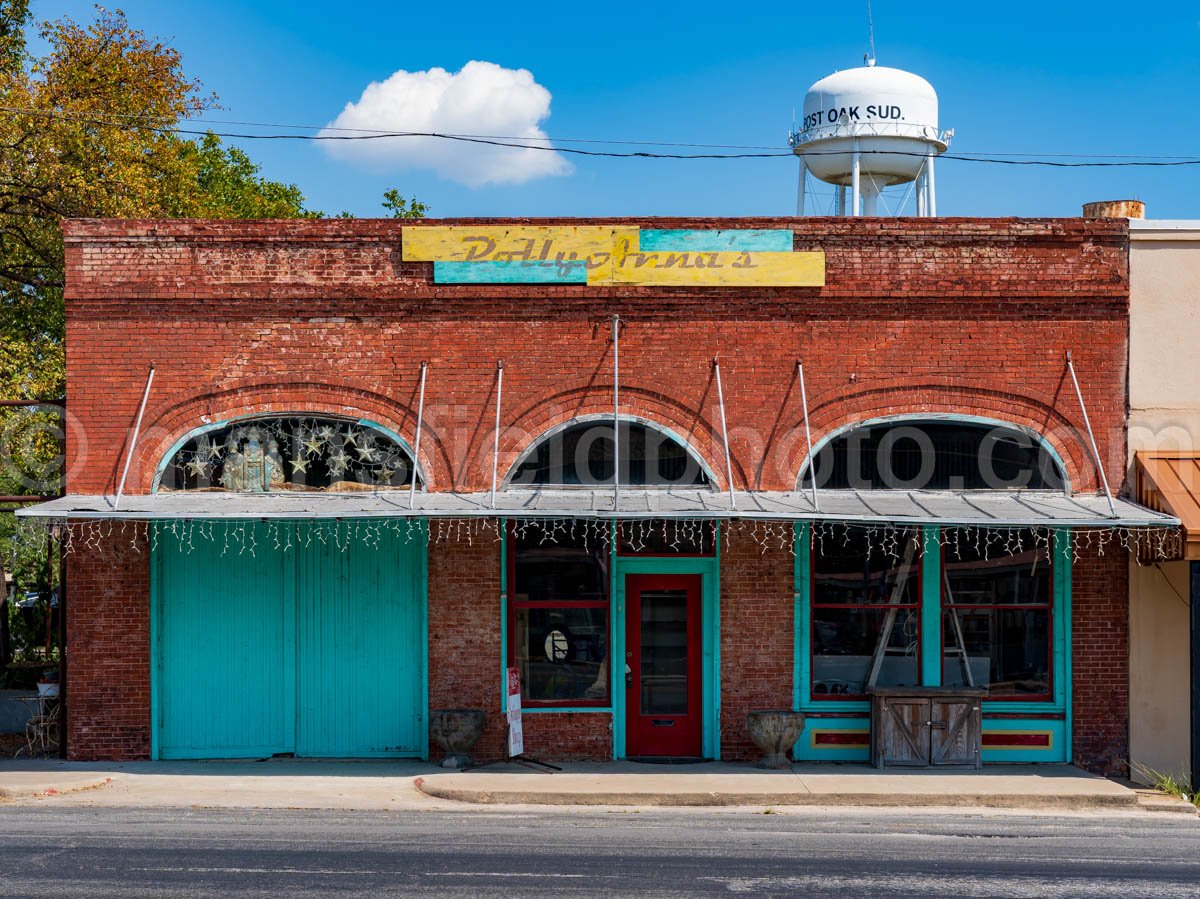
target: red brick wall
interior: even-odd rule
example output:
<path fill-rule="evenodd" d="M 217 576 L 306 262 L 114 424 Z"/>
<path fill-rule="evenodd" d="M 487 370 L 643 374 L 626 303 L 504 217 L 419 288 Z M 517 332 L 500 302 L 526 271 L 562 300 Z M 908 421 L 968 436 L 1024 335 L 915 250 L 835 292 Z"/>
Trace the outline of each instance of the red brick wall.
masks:
<path fill-rule="evenodd" d="M 96 549 L 82 549 L 67 555 L 67 635 L 68 659 L 66 693 L 67 724 L 66 731 L 69 758 L 79 760 L 149 758 L 150 748 L 149 548 L 142 528 L 126 537 L 118 524 L 113 535 L 100 540 Z"/>
<path fill-rule="evenodd" d="M 638 222 L 651 227 L 793 227 L 796 247 L 827 252 L 827 287 L 738 289 L 432 284 L 430 263 L 403 263 L 395 221 L 252 222 L 66 222 L 69 430 L 67 487 L 74 493 L 114 491 L 149 365 L 158 370 L 126 491 L 145 493 L 167 448 L 202 422 L 261 412 L 311 411 L 371 418 L 413 440 L 419 364 L 429 362 L 421 461 L 432 490 L 481 490 L 490 484 L 495 360 L 506 360 L 500 472 L 546 428 L 577 416 L 611 411 L 610 315 L 621 314 L 622 406 L 684 435 L 725 485 L 712 359 L 721 359 L 736 486 L 768 490 L 793 488 L 804 453 L 803 418 L 794 362 L 804 358 L 814 439 L 857 419 L 900 413 L 957 412 L 1005 420 L 1043 431 L 1060 453 L 1077 490 L 1098 487 L 1063 358 L 1072 351 L 1109 473 L 1123 470 L 1128 269 L 1126 223 L 1076 220 L 673 219 Z M 145 560 L 72 559 L 70 629 L 74 752 L 136 756 L 148 751 L 146 679 Z M 432 546 L 430 556 L 430 705 L 486 708 L 492 718 L 479 754 L 492 758 L 503 751 L 499 703 L 498 546 Z M 722 574 L 723 752 L 748 754 L 742 719 L 749 707 L 788 705 L 791 694 L 791 559 L 786 553 L 756 558 L 757 545 L 732 538 Z M 1075 615 L 1077 759 L 1103 768 L 1125 753 L 1125 687 L 1124 579 L 1105 563 L 1078 566 Z M 607 753 L 611 720 L 596 714 L 528 716 L 531 752 Z"/>
<path fill-rule="evenodd" d="M 753 710 L 793 708 L 793 648 L 794 644 L 793 557 L 789 548 L 779 547 L 779 534 L 791 546 L 792 526 L 776 524 L 769 537 L 762 524 L 738 523 L 725 526 L 721 552 L 720 642 L 721 664 L 721 758 L 726 759 L 755 759 L 758 754 L 745 729 L 746 714 Z M 760 540 L 769 543 L 765 552 Z"/>
<path fill-rule="evenodd" d="M 1129 760 L 1129 692 L 1128 559 L 1126 553 L 1110 542 L 1101 556 L 1095 543 L 1090 548 L 1085 535 L 1072 571 L 1072 636 L 1073 658 L 1072 701 L 1073 729 L 1073 761 L 1085 769 L 1105 774 L 1127 775 Z"/>

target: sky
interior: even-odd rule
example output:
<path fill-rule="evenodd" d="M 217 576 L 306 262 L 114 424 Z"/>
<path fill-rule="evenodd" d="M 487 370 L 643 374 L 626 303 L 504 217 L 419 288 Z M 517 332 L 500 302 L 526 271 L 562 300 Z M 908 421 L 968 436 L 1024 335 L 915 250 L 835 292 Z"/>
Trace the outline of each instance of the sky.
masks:
<path fill-rule="evenodd" d="M 120 0 L 131 23 L 180 50 L 186 72 L 218 95 L 221 108 L 204 115 L 212 130 L 247 131 L 219 121 L 311 126 L 385 130 L 431 130 L 555 139 L 642 141 L 786 148 L 787 135 L 810 84 L 833 71 L 861 65 L 868 46 L 866 0 L 805 3 L 502 4 L 300 0 Z M 878 64 L 915 71 L 932 83 L 939 93 L 941 127 L 955 129 L 951 152 L 1024 154 L 1051 159 L 1062 153 L 1200 157 L 1200 6 L 1192 2 L 966 2 L 873 0 L 874 38 Z M 713 160 L 608 159 L 401 138 L 381 142 L 238 141 L 273 179 L 300 185 L 311 208 L 377 217 L 384 191 L 393 187 L 428 204 L 430 216 L 789 215 L 795 212 L 797 164 L 792 158 Z M 1200 167 L 1071 169 L 1000 165 L 946 159 L 937 166 L 938 214 L 978 216 L 1074 216 L 1090 200 L 1141 198 L 1151 218 L 1200 218 Z M 91 20 L 92 4 L 81 0 L 32 0 L 36 17 Z M 668 150 L 624 144 L 559 143 L 563 148 Z M 829 208 L 832 192 L 824 187 L 809 197 L 816 209 Z"/>

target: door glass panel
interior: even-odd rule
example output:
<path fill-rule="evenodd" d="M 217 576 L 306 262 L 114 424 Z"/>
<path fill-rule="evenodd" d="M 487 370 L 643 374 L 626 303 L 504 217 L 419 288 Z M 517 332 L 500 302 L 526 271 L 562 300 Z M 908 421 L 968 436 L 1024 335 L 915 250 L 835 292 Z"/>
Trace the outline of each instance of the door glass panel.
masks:
<path fill-rule="evenodd" d="M 687 590 L 643 591 L 640 602 L 641 654 L 640 662 L 641 684 L 640 708 L 643 715 L 687 715 L 688 680 L 687 665 Z"/>

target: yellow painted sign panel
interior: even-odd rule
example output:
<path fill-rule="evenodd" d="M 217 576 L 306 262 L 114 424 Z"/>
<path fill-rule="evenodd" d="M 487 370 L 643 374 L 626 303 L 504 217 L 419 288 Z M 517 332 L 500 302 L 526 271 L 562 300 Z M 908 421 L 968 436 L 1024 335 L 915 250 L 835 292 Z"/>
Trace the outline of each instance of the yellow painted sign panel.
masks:
<path fill-rule="evenodd" d="M 826 278 L 823 252 L 793 252 L 791 230 L 661 230 L 606 226 L 465 226 L 403 227 L 403 258 L 407 261 L 433 261 L 437 283 L 527 283 L 656 285 L 667 286 L 823 286 Z"/>

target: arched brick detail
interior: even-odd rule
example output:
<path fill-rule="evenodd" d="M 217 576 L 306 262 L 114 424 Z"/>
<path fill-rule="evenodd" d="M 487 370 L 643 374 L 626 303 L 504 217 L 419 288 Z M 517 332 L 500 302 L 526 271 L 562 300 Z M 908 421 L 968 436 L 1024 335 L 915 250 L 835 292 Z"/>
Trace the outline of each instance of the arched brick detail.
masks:
<path fill-rule="evenodd" d="M 1052 397 L 989 390 L 966 382 L 947 382 L 936 384 L 924 383 L 868 389 L 839 396 L 816 397 L 810 409 L 813 446 L 828 435 L 864 421 L 901 416 L 917 419 L 934 415 L 971 416 L 1024 427 L 1039 434 L 1062 459 L 1072 491 L 1094 491 L 1100 486 L 1083 425 L 1064 412 Z M 801 419 L 789 432 L 789 439 L 779 442 L 778 468 L 792 473 L 791 483 L 795 485 L 808 454 Z"/>
<path fill-rule="evenodd" d="M 159 465 L 167 453 L 188 434 L 205 424 L 259 415 L 308 414 L 368 419 L 397 433 L 412 447 L 416 422 L 416 410 L 390 397 L 347 384 L 329 383 L 267 383 L 248 381 L 229 385 L 224 389 L 186 398 L 179 402 L 165 402 L 155 410 L 149 402 L 137 451 L 125 488 L 128 494 L 149 493 Z M 426 480 L 425 489 L 437 489 L 438 482 L 446 480 L 449 462 L 437 430 L 425 422 L 418 461 Z M 119 478 L 119 467 L 113 473 Z"/>

